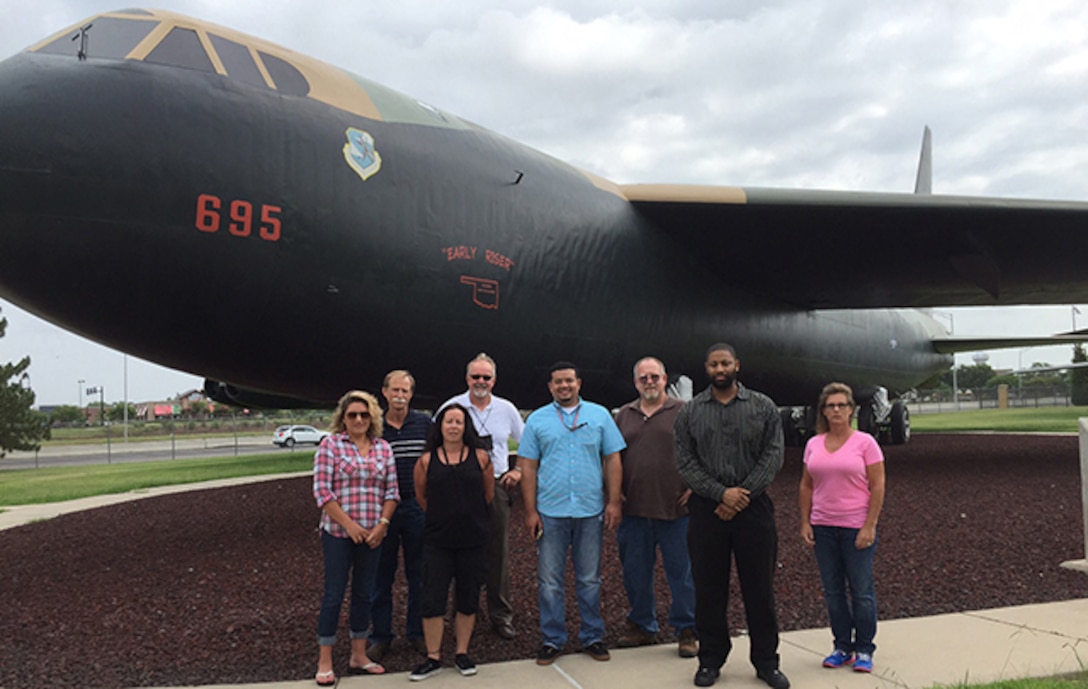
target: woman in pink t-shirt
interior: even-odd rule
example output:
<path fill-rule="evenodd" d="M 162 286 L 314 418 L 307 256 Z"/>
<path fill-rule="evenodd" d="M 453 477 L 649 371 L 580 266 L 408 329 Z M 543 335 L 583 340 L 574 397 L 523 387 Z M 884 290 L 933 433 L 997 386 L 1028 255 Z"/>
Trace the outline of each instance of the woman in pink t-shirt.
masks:
<path fill-rule="evenodd" d="M 850 424 L 856 405 L 850 387 L 842 383 L 829 383 L 821 393 L 817 408 L 817 435 L 807 443 L 804 454 L 804 466 L 799 492 L 802 540 L 813 546 L 819 568 L 834 641 L 834 650 L 823 662 L 824 667 L 836 668 L 851 664 L 857 672 L 871 672 L 877 620 L 877 609 L 872 570 L 877 538 L 876 527 L 884 500 L 885 484 L 884 457 L 876 440 L 867 433 L 855 431 Z"/>

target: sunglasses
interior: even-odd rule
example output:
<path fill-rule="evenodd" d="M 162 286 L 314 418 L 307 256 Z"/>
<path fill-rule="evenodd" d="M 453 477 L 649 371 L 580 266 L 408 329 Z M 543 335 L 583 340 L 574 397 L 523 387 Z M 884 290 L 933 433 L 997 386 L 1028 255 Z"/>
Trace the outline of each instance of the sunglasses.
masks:
<path fill-rule="evenodd" d="M 370 418 L 369 412 L 364 412 L 350 411 L 345 413 L 345 417 L 351 420 L 359 419 L 361 420 Z"/>
<path fill-rule="evenodd" d="M 848 403 L 826 403 L 824 408 L 831 409 L 847 409 L 852 406 Z"/>
<path fill-rule="evenodd" d="M 492 376 L 487 374 L 470 374 L 470 378 L 474 380 L 479 380 L 490 381 L 492 378 Z"/>
<path fill-rule="evenodd" d="M 639 382 L 645 384 L 651 382 L 659 382 L 663 377 L 659 374 L 649 374 L 637 377 Z"/>

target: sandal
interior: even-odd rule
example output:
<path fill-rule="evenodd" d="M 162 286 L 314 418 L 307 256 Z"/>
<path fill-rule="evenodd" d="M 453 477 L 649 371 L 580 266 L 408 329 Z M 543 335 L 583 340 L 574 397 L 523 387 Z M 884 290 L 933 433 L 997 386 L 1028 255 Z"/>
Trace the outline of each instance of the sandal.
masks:
<path fill-rule="evenodd" d="M 315 681 L 318 686 L 328 687 L 329 686 L 334 686 L 336 683 L 335 671 L 331 670 L 329 671 L 321 672 L 317 672 L 315 676 Z"/>
<path fill-rule="evenodd" d="M 371 661 L 362 666 L 349 665 L 348 672 L 349 675 L 378 675 L 385 674 L 386 672 L 385 668 L 378 663 Z"/>

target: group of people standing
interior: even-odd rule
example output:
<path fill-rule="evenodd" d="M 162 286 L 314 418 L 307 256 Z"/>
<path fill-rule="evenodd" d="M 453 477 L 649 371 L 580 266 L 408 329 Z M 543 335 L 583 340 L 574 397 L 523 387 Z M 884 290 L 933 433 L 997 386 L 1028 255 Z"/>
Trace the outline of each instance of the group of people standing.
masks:
<path fill-rule="evenodd" d="M 514 404 L 493 394 L 498 366 L 484 353 L 471 360 L 466 368 L 467 391 L 443 403 L 433 420 L 409 407 L 416 383 L 407 370 L 388 373 L 381 388 L 388 407 L 383 420 L 375 397 L 360 391 L 348 392 L 337 406 L 332 433 L 315 453 L 314 494 L 320 509 L 326 580 L 318 626 L 318 685 L 335 684 L 331 650 L 349 573 L 352 583 L 349 674 L 377 674 L 393 640 L 392 587 L 401 550 L 409 592 L 404 636 L 425 658 L 409 677 L 420 681 L 442 670 L 440 652 L 449 587 L 454 583 L 456 653 L 454 664 L 464 676 L 477 672 L 468 650 L 482 588 L 486 587 L 489 622 L 500 638 L 514 638 L 509 569 L 509 515 L 515 490 L 521 490 L 526 526 L 536 541 L 541 644 L 536 664 L 551 665 L 567 645 L 564 578 L 568 556 L 572 562 L 580 622 L 577 648 L 596 660 L 610 660 L 602 615 L 600 566 L 604 530 L 615 530 L 630 609 L 619 647 L 655 644 L 659 630 L 654 592 L 655 564 L 659 550 L 671 594 L 668 618 L 681 657 L 698 657 L 695 686 L 713 686 L 731 649 L 728 619 L 730 570 L 735 560 L 750 637 L 750 659 L 758 677 L 774 689 L 788 689 L 789 681 L 780 669 L 773 578 L 777 565 L 777 529 L 768 489 L 784 463 L 781 417 L 773 400 L 739 383 L 740 362 L 730 344 L 718 343 L 707 350 L 705 366 L 711 385 L 686 404 L 668 396 L 665 364 L 651 356 L 637 361 L 633 373 L 638 397 L 613 414 L 582 397 L 578 366 L 562 360 L 551 367 L 547 384 L 553 402 L 532 412 L 524 422 Z M 800 490 L 801 538 L 815 549 L 834 638 L 834 649 L 823 665 L 871 672 L 877 613 L 871 568 L 884 492 L 883 456 L 873 438 L 851 428 L 855 404 L 849 387 L 837 383 L 826 386 L 818 401 L 819 433 L 808 442 Z M 509 463 L 508 442 L 519 443 L 516 464 Z"/>

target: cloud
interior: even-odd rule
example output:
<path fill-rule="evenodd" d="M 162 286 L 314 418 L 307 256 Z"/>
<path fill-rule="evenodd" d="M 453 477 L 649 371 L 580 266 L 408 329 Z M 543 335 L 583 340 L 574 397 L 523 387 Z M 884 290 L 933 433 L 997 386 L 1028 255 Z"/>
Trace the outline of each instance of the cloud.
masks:
<path fill-rule="evenodd" d="M 1084 175 L 1088 165 L 1088 105 L 1082 104 L 1088 73 L 1088 5 L 1070 0 L 997 0 L 981 4 L 927 0 L 911 3 L 861 3 L 838 0 L 743 2 L 660 0 L 626 10 L 603 0 L 467 0 L 455 4 L 408 0 L 364 3 L 342 0 L 321 2 L 161 0 L 157 5 L 257 35 L 363 75 L 618 182 L 688 182 L 776 187 L 910 191 L 913 183 L 923 125 L 934 131 L 934 188 L 941 193 L 1068 199 L 1085 199 Z M 0 30 L 0 56 L 11 54 L 64 27 L 116 5 L 97 0 L 8 0 Z M 15 328 L 9 328 L 5 351 L 19 343 Z M 66 394 L 73 382 L 65 381 L 55 395 Z"/>

